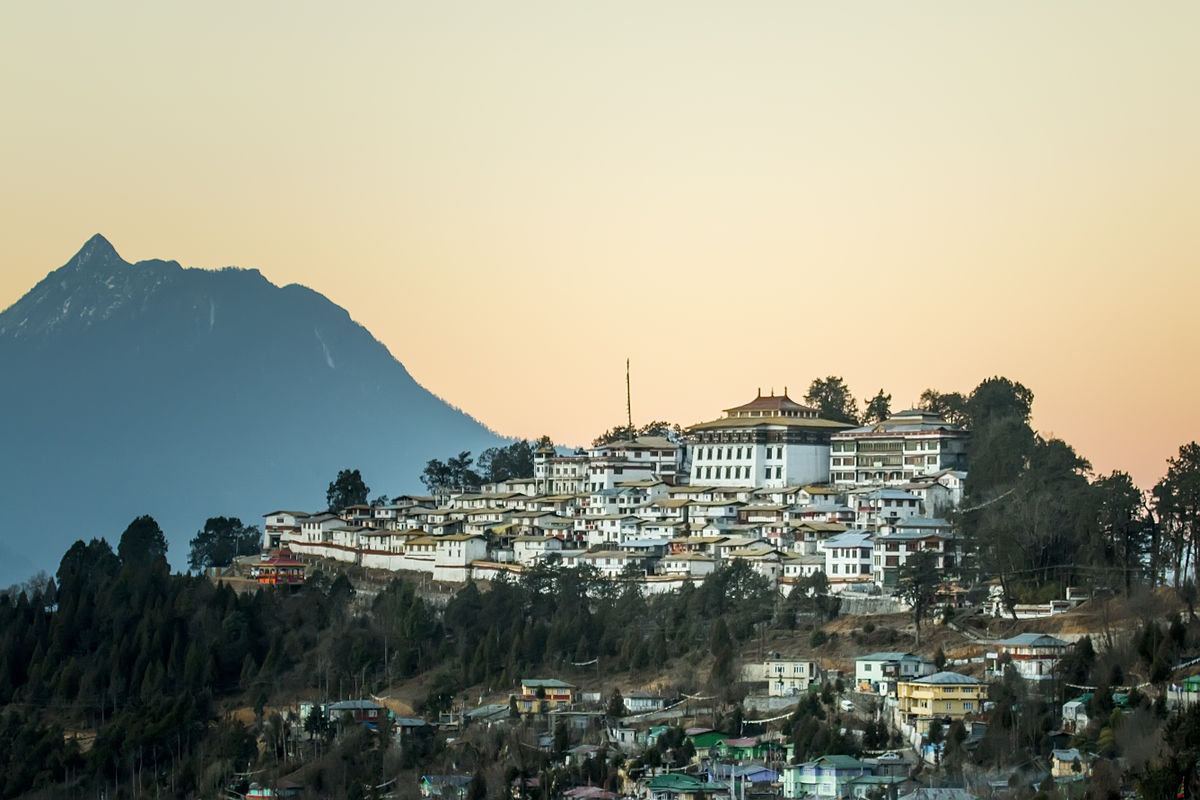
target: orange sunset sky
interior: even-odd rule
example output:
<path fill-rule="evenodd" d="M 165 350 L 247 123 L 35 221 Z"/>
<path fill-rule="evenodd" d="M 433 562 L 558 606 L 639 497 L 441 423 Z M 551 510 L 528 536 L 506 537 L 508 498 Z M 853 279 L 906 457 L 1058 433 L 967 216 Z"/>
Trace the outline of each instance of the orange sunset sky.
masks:
<path fill-rule="evenodd" d="M 625 418 L 624 358 L 632 358 L 634 417 L 691 424 L 774 388 L 799 398 L 815 376 L 843 375 L 860 400 L 884 388 L 896 409 L 913 404 L 924 387 L 966 391 L 994 373 L 1020 380 L 1035 391 L 1034 426 L 1068 441 L 1101 472 L 1122 468 L 1147 488 L 1165 472 L 1165 460 L 1197 435 L 1200 164 L 1200 2 L 1176 2 L 706 2 L 702 0 L 551 2 L 64 2 L 49 1 L 7 7 L 0 28 L 1 159 L 0 307 L 7 307 L 99 231 L 130 261 L 159 257 L 198 267 L 255 266 L 276 284 L 304 283 L 348 309 L 429 389 L 504 434 L 580 444 Z"/>

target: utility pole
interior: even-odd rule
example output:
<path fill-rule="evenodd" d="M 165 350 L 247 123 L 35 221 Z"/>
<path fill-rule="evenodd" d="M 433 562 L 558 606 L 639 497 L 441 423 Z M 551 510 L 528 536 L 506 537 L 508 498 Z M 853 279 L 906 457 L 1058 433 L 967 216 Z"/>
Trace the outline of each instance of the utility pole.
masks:
<path fill-rule="evenodd" d="M 630 374 L 630 360 L 627 356 L 626 369 L 627 407 L 627 424 L 630 434 L 631 440 L 636 441 L 636 433 L 633 428 L 632 424 L 631 403 Z"/>

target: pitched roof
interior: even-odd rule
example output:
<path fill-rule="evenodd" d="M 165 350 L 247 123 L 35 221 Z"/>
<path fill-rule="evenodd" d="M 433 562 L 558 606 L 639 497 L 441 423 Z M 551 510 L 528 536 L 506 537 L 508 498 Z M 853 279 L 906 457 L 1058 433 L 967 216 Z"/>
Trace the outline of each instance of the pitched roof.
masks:
<path fill-rule="evenodd" d="M 1070 643 L 1047 634 L 1035 633 L 1023 633 L 1004 640 L 1000 640 L 994 643 L 1000 645 L 1031 647 L 1065 647 Z"/>
<path fill-rule="evenodd" d="M 870 769 L 870 765 L 851 756 L 845 755 L 823 755 L 811 761 L 795 765 L 791 765 L 786 768 L 812 767 L 841 769 Z"/>
<path fill-rule="evenodd" d="M 928 685 L 976 685 L 981 684 L 981 681 L 975 678 L 955 672 L 944 671 L 917 679 L 911 682 Z"/>
<path fill-rule="evenodd" d="M 881 651 L 857 657 L 855 661 L 912 661 L 910 660 L 924 661 L 924 659 L 917 655 L 909 652 L 889 651 Z"/>

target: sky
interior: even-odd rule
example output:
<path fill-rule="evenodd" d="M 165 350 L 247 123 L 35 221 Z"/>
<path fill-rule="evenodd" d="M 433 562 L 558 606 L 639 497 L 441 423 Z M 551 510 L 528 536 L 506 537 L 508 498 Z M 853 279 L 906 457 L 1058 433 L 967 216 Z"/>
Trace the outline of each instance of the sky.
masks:
<path fill-rule="evenodd" d="M 8 307 L 98 231 L 129 261 L 163 257 L 191 267 L 253 266 L 278 285 L 301 282 L 349 310 L 430 390 L 504 434 L 580 445 L 625 419 L 625 359 L 630 358 L 634 421 L 700 422 L 772 389 L 799 399 L 815 376 L 842 375 L 861 402 L 882 388 L 899 408 L 914 405 L 923 388 L 966 392 L 991 375 L 1008 376 L 1034 390 L 1034 427 L 1070 442 L 1102 474 L 1121 468 L 1148 489 L 1183 444 L 1196 439 L 1200 225 L 1200 4 L 1189 1 L 839 2 L 455 2 L 64 2 L 17 3 L 0 14 L 0 216 L 0 308 Z"/>

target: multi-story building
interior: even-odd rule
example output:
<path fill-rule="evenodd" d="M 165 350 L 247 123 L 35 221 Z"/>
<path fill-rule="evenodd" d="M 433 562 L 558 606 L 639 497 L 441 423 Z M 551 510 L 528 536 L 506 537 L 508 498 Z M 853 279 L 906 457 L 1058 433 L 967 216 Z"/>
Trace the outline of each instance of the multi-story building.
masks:
<path fill-rule="evenodd" d="M 521 684 L 520 695 L 517 699 L 518 708 L 521 712 L 530 713 L 537 713 L 571 705 L 574 701 L 574 685 L 555 679 L 522 679 Z"/>
<path fill-rule="evenodd" d="M 585 452 L 579 450 L 569 455 L 558 455 L 554 447 L 543 445 L 534 452 L 534 475 L 535 487 L 538 493 L 554 495 L 579 493 L 585 490 L 587 483 L 587 470 L 588 458 Z"/>
<path fill-rule="evenodd" d="M 821 418 L 816 409 L 796 403 L 788 397 L 785 389 L 784 395 L 758 396 L 749 403 L 725 410 L 723 418 L 691 426 L 686 432 L 690 451 L 690 480 L 693 485 L 714 486 L 779 487 L 828 482 L 829 477 L 830 435 L 850 427 L 842 423 Z"/>
<path fill-rule="evenodd" d="M 277 510 L 264 515 L 264 519 L 262 549 L 266 552 L 278 550 L 289 540 L 295 540 L 300 538 L 302 521 L 311 515 L 305 512 L 281 510 Z"/>
<path fill-rule="evenodd" d="M 874 540 L 873 563 L 873 581 L 886 591 L 894 590 L 898 586 L 900 571 L 914 554 L 921 552 L 932 554 L 938 569 L 951 573 L 957 567 L 957 544 L 954 534 L 949 528 L 927 529 L 899 527 L 884 534 L 877 534 Z"/>
<path fill-rule="evenodd" d="M 775 658 L 766 660 L 762 668 L 768 683 L 768 695 L 773 696 L 791 696 L 803 694 L 808 691 L 810 685 L 820 680 L 816 661 L 797 659 Z"/>
<path fill-rule="evenodd" d="M 986 653 L 986 663 L 989 676 L 1002 679 L 1006 665 L 1011 664 L 1019 675 L 1026 680 L 1045 681 L 1054 678 L 1054 669 L 1071 645 L 1065 641 L 1046 634 L 1032 633 L 1024 633 L 994 643 L 994 649 Z"/>
<path fill-rule="evenodd" d="M 964 429 L 948 424 L 934 413 L 917 409 L 910 409 L 893 415 L 881 423 L 835 432 L 831 438 L 829 474 L 831 483 L 840 487 L 902 484 L 918 477 L 946 470 L 966 470 L 966 447 L 969 434 Z"/>
<path fill-rule="evenodd" d="M 902 520 L 922 514 L 922 508 L 920 500 L 917 496 L 905 491 L 889 488 L 878 488 L 852 495 L 851 499 L 855 512 L 855 527 L 866 530 L 877 531 L 883 526 L 894 526 Z"/>
<path fill-rule="evenodd" d="M 856 779 L 872 774 L 872 766 L 847 755 L 823 755 L 812 761 L 784 767 L 783 798 L 827 798 L 831 799 L 851 796 L 851 786 Z"/>
<path fill-rule="evenodd" d="M 988 693 L 987 685 L 972 677 L 952 672 L 940 672 L 910 681 L 901 681 L 897 687 L 897 704 L 896 713 L 898 722 L 912 726 L 918 733 L 928 733 L 931 720 L 960 720 L 981 710 Z"/>
<path fill-rule="evenodd" d="M 861 691 L 877 691 L 882 694 L 889 694 L 895 691 L 897 684 L 902 681 L 909 681 L 933 674 L 937 670 L 933 662 L 909 652 L 875 652 L 855 659 L 855 683 Z"/>
<path fill-rule="evenodd" d="M 656 436 L 639 436 L 632 439 L 613 442 L 593 447 L 588 453 L 586 492 L 614 488 L 617 484 L 656 478 L 668 483 L 675 483 L 680 455 L 680 446 L 666 437 Z"/>
<path fill-rule="evenodd" d="M 873 541 L 872 535 L 866 531 L 850 530 L 830 537 L 821 542 L 819 548 L 824 551 L 826 563 L 825 571 L 832 587 L 843 586 L 848 583 L 867 582 L 871 581 Z"/>

